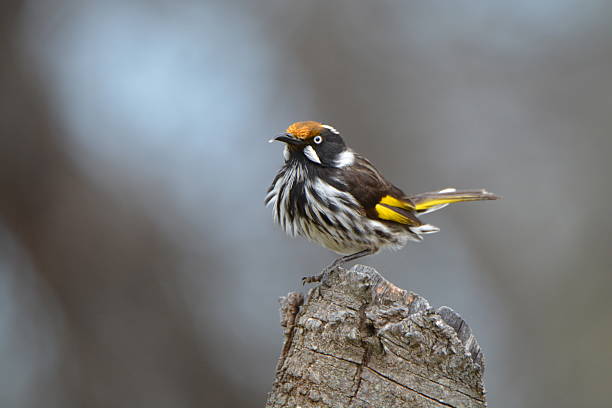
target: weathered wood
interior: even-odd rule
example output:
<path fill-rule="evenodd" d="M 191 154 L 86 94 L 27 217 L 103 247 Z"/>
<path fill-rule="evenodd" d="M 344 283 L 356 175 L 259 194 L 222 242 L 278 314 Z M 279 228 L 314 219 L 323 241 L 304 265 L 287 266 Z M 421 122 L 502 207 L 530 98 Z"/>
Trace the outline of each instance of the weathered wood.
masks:
<path fill-rule="evenodd" d="M 403 290 L 388 282 L 370 267 L 358 265 L 349 270 L 340 269 L 332 272 L 327 281 L 311 289 L 304 304 L 302 295 L 294 292 L 281 299 L 281 323 L 285 329 L 285 343 L 278 363 L 275 381 L 267 402 L 266 408 L 295 407 L 385 407 L 486 407 L 483 380 L 484 363 L 480 348 L 468 326 L 459 315 L 449 308 L 432 309 L 426 299 L 414 293 Z"/>

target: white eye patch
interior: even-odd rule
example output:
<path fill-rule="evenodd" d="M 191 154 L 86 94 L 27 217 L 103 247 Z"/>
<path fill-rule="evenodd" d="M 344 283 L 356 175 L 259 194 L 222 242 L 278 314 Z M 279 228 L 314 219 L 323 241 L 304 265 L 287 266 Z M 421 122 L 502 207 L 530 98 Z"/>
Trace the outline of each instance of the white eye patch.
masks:
<path fill-rule="evenodd" d="M 303 150 L 305 156 L 311 161 L 316 163 L 321 164 L 321 162 L 316 152 L 313 148 L 312 146 L 308 145 Z"/>
<path fill-rule="evenodd" d="M 315 136 L 314 139 L 313 139 L 316 144 L 318 144 L 322 143 L 322 137 L 320 136 Z"/>

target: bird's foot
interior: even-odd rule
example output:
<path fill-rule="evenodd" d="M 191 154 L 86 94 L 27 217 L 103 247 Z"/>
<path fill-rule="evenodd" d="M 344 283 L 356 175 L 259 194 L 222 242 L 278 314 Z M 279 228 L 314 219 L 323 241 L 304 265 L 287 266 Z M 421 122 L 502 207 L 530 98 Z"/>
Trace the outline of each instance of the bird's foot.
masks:
<path fill-rule="evenodd" d="M 311 283 L 315 283 L 320 282 L 325 279 L 324 278 L 323 274 L 319 274 L 317 275 L 302 277 L 302 284 L 305 285 Z"/>
<path fill-rule="evenodd" d="M 329 274 L 335 269 L 340 266 L 341 263 L 337 262 L 334 262 L 323 269 L 321 273 L 317 275 L 309 276 L 302 278 L 302 284 L 304 285 L 310 283 L 324 282 L 327 281 Z"/>
<path fill-rule="evenodd" d="M 302 280 L 303 285 L 307 283 L 324 282 L 326 281 L 330 272 L 348 262 L 377 252 L 379 248 L 369 248 L 350 255 L 347 255 L 339 258 L 323 269 L 321 273 L 317 275 L 307 277 L 303 277 Z"/>

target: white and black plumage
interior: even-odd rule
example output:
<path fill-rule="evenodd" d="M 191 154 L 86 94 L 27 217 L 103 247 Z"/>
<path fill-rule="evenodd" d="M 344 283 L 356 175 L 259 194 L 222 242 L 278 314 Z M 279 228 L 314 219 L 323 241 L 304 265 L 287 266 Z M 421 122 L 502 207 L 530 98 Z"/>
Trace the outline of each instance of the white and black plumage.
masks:
<path fill-rule="evenodd" d="M 333 127 L 314 121 L 292 123 L 285 133 L 271 140 L 285 142 L 284 154 L 285 162 L 271 184 L 266 197 L 266 204 L 273 207 L 275 221 L 290 235 L 305 237 L 343 256 L 324 269 L 320 275 L 304 278 L 305 282 L 319 281 L 328 272 L 342 263 L 375 253 L 384 248 L 400 249 L 409 241 L 421 241 L 423 235 L 440 231 L 437 227 L 421 222 L 417 216 L 434 211 L 454 202 L 497 199 L 498 197 L 483 190 L 457 190 L 450 188 L 439 191 L 413 195 L 407 195 L 386 180 L 367 159 L 348 148 L 339 134 Z"/>

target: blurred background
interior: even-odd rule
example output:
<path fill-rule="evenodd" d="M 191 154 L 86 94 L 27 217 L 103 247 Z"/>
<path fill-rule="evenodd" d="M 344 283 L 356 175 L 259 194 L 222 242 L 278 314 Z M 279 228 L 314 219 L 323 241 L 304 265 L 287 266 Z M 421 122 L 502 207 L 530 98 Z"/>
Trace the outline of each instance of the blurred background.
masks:
<path fill-rule="evenodd" d="M 263 407 L 282 342 L 277 297 L 301 289 L 300 277 L 317 272 L 335 256 L 308 241 L 286 238 L 263 203 L 265 192 L 282 161 L 282 146 L 265 142 L 298 120 L 315 120 L 334 125 L 354 149 L 367 155 L 391 181 L 410 193 L 449 187 L 488 189 L 503 196 L 503 201 L 454 206 L 427 219 L 443 231 L 399 252 L 386 252 L 363 260 L 399 286 L 423 294 L 434 306 L 451 305 L 470 323 L 484 349 L 489 404 L 496 407 L 608 407 L 612 367 L 612 217 L 610 213 L 612 160 L 612 2 L 559 0 L 501 2 L 385 1 L 152 1 L 4 0 L 0 5 L 0 128 L 0 407 Z"/>

